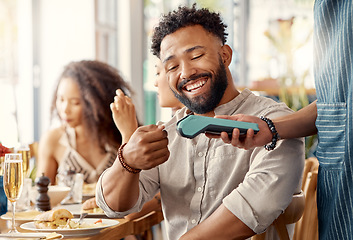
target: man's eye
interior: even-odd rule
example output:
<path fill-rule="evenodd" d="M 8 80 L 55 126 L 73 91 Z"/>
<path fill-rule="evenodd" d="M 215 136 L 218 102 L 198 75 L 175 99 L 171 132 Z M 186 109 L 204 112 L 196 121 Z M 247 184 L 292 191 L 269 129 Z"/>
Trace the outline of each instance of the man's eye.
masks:
<path fill-rule="evenodd" d="M 205 54 L 201 54 L 199 55 L 198 55 L 192 58 L 193 60 L 196 59 L 200 58 Z"/>
<path fill-rule="evenodd" d="M 168 69 L 167 71 L 169 71 L 167 72 L 172 71 L 177 68 L 177 66 L 173 66 L 169 68 Z"/>

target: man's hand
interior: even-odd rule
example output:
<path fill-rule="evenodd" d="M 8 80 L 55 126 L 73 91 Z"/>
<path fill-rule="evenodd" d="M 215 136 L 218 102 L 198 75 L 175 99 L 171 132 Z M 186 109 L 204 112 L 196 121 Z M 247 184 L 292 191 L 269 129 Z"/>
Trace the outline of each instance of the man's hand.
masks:
<path fill-rule="evenodd" d="M 123 150 L 123 156 L 127 164 L 131 167 L 137 169 L 141 169 L 145 170 L 150 169 L 163 163 L 169 158 L 168 142 L 167 133 L 164 129 L 164 126 L 149 125 L 147 126 L 143 126 L 138 128 L 131 137 L 129 141 L 126 145 Z"/>
<path fill-rule="evenodd" d="M 257 117 L 241 114 L 236 115 L 232 116 L 222 115 L 218 115 L 214 118 L 220 118 L 248 122 L 257 123 L 260 131 L 255 135 L 253 129 L 248 129 L 246 136 L 240 134 L 239 129 L 235 128 L 234 127 L 231 140 L 226 132 L 222 132 L 221 135 L 206 134 L 207 137 L 212 138 L 221 138 L 224 143 L 228 143 L 239 148 L 243 148 L 247 150 L 256 147 L 262 146 L 272 141 L 272 134 L 267 125 L 264 121 Z"/>

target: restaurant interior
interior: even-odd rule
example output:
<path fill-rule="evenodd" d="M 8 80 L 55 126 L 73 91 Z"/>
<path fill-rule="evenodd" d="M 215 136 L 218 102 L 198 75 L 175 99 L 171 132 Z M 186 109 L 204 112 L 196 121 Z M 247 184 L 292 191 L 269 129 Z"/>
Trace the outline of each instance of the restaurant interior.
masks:
<path fill-rule="evenodd" d="M 313 65 L 313 47 L 312 43 L 313 21 L 313 0 L 143 0 L 0 0 L 0 143 L 11 150 L 28 149 L 30 155 L 29 172 L 36 168 L 37 145 L 42 135 L 57 123 L 50 121 L 50 106 L 58 78 L 64 67 L 71 61 L 90 60 L 98 60 L 115 67 L 132 87 L 134 94 L 133 100 L 139 122 L 144 125 L 154 124 L 160 121 L 168 121 L 172 115 L 172 109 L 160 107 L 155 85 L 155 59 L 150 50 L 152 32 L 161 15 L 175 9 L 180 5 L 191 6 L 194 2 L 199 7 L 204 7 L 220 12 L 227 26 L 228 37 L 227 44 L 233 49 L 233 57 L 230 68 L 236 87 L 241 90 L 248 88 L 257 95 L 268 97 L 280 102 L 285 102 L 294 112 L 304 107 L 316 99 L 312 69 Z M 292 202 L 285 213 L 273 223 L 282 239 L 289 239 L 285 224 L 295 224 L 293 240 L 317 239 L 317 221 L 315 200 L 317 171 L 318 165 L 315 155 L 317 140 L 315 135 L 305 139 L 306 160 L 304 170 L 302 187 L 305 197 Z M 111 233 L 109 229 L 104 229 L 94 235 L 75 238 L 82 239 L 131 239 L 127 236 L 139 235 L 133 239 L 165 240 L 163 216 L 160 211 L 154 211 L 140 218 L 130 221 L 123 219 L 119 225 L 126 226 Z M 9 227 L 10 221 L 0 220 L 0 228 Z M 266 239 L 262 235 L 255 235 L 252 240 Z M 1 229 L 0 233 L 5 233 L 8 229 Z M 36 177 L 32 176 L 32 186 Z"/>

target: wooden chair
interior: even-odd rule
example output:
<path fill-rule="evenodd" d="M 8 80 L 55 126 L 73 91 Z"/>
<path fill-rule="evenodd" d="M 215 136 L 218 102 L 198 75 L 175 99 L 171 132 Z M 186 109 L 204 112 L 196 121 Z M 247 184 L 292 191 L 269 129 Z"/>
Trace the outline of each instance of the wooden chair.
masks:
<path fill-rule="evenodd" d="M 306 160 L 305 167 L 309 168 L 306 175 L 304 175 L 303 182 L 303 191 L 305 195 L 305 206 L 303 215 L 300 220 L 296 224 L 294 233 L 293 240 L 318 240 L 318 228 L 317 205 L 316 199 L 317 187 L 317 180 L 318 170 L 319 164 L 317 158 L 310 158 Z"/>
<path fill-rule="evenodd" d="M 33 180 L 34 183 L 36 176 L 36 171 L 37 167 L 36 169 L 38 158 L 38 142 L 34 142 L 30 144 L 29 143 L 30 155 L 30 156 L 34 158 L 34 166 L 31 172 L 29 177 Z"/>
<path fill-rule="evenodd" d="M 304 205 L 305 199 L 304 194 L 302 191 L 301 193 L 293 195 L 292 201 L 285 210 L 272 224 L 275 228 L 281 240 L 289 240 L 290 238 L 287 230 L 286 225 L 295 223 L 296 222 L 300 219 L 303 213 L 304 209 Z M 252 237 L 252 240 L 264 240 L 266 235 L 266 231 L 264 233 L 256 235 Z"/>
<path fill-rule="evenodd" d="M 317 159 L 318 158 L 312 157 L 307 159 L 306 158 L 305 162 L 303 174 L 302 181 L 302 190 L 304 190 L 307 178 L 309 172 L 317 171 L 319 166 L 319 163 Z"/>
<path fill-rule="evenodd" d="M 34 142 L 30 144 L 29 145 L 31 157 L 35 157 L 34 158 L 36 161 L 38 157 L 38 142 Z"/>
<path fill-rule="evenodd" d="M 159 211 L 153 211 L 137 219 L 133 220 L 134 226 L 133 224 L 134 231 L 135 233 L 139 233 L 140 235 L 139 239 L 144 240 L 153 240 L 153 235 L 152 228 L 148 227 L 149 226 L 156 225 L 160 223 L 164 220 L 163 215 L 161 210 L 157 210 Z"/>
<path fill-rule="evenodd" d="M 314 157 L 305 160 L 304 171 L 303 169 L 302 188 L 303 194 L 301 199 L 294 202 L 294 198 L 283 214 L 282 214 L 271 224 L 274 225 L 281 240 L 285 240 L 290 239 L 285 225 L 287 224 L 296 223 L 293 238 L 293 240 L 314 240 L 318 239 L 318 223 L 317 214 L 316 197 L 317 175 L 319 164 L 318 160 Z M 252 237 L 252 240 L 261 240 L 265 239 L 265 233 L 261 233 L 263 234 L 256 235 Z"/>

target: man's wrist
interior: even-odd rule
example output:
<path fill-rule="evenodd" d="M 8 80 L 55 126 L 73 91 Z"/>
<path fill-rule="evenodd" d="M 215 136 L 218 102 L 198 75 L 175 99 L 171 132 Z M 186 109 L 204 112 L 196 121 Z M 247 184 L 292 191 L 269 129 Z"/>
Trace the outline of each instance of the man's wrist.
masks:
<path fill-rule="evenodd" d="M 126 163 L 124 158 L 123 155 L 123 148 L 125 147 L 126 143 L 122 144 L 119 148 L 118 153 L 118 157 L 119 161 L 124 169 L 125 170 L 130 173 L 136 174 L 140 172 L 142 170 L 140 169 L 136 169 L 130 166 Z"/>

